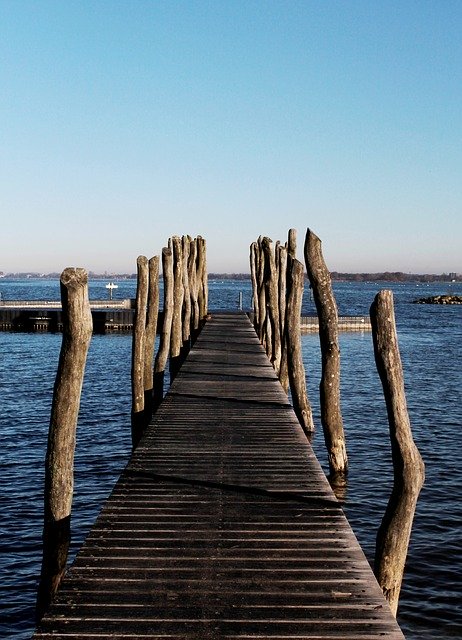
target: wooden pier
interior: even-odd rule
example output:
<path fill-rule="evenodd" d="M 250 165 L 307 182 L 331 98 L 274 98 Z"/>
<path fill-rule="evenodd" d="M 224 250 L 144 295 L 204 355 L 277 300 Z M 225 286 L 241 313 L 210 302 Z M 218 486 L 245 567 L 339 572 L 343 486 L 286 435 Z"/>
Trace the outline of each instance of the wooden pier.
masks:
<path fill-rule="evenodd" d="M 63 583 L 57 597 L 34 637 L 38 639 L 172 638 L 177 640 L 230 638 L 253 639 L 403 639 L 403 635 L 395 621 L 355 537 L 323 473 L 246 315 L 222 312 L 208 321 L 147 431 L 127 465 Z"/>
<path fill-rule="evenodd" d="M 62 318 L 61 303 L 57 301 L 0 301 L 0 331 L 47 332 L 57 333 L 62 331 Z M 94 300 L 90 303 L 93 322 L 94 332 L 99 334 L 114 333 L 128 333 L 132 331 L 134 314 L 133 303 L 129 298 L 125 300 L 101 301 Z"/>
<path fill-rule="evenodd" d="M 338 316 L 338 323 L 337 327 L 339 332 L 369 332 L 372 330 L 370 318 L 369 316 Z M 310 333 L 319 331 L 319 320 L 317 316 L 302 316 L 300 327 L 302 333 Z"/>
<path fill-rule="evenodd" d="M 59 302 L 53 301 L 0 301 L 0 331 L 51 332 L 62 332 L 61 306 Z M 119 333 L 131 333 L 133 329 L 134 309 L 134 301 L 127 299 L 126 300 L 100 301 L 90 301 L 94 329 L 94 333 L 102 334 Z M 338 320 L 338 330 L 344 332 L 358 332 L 371 331 L 371 325 L 369 316 L 340 316 Z M 300 320 L 300 329 L 302 333 L 315 333 L 319 331 L 319 321 L 317 316 L 302 316 Z M 161 327 L 162 312 L 160 312 L 158 326 Z"/>

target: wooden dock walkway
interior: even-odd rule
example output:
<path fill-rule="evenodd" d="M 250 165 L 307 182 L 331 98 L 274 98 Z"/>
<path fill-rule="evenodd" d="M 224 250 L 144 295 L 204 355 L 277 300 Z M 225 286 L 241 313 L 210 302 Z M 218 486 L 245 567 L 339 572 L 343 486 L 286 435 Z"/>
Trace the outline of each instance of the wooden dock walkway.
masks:
<path fill-rule="evenodd" d="M 227 313 L 214 315 L 206 325 L 135 453 L 131 458 L 64 581 L 58 595 L 34 638 L 99 639 L 169 638 L 178 640 L 232 638 L 249 639 L 396 639 L 404 637 L 391 614 L 365 558 L 322 471 L 246 315 Z"/>

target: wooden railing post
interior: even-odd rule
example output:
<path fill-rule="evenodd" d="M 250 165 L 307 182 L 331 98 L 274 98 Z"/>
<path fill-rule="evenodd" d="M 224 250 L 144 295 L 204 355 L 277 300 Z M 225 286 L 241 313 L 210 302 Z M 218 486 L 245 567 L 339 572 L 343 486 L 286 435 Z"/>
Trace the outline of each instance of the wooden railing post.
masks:
<path fill-rule="evenodd" d="M 60 281 L 62 308 L 63 337 L 53 395 L 45 467 L 44 524 L 43 535 L 43 556 L 40 582 L 37 601 L 37 619 L 40 620 L 57 590 L 65 570 L 70 540 L 70 524 L 73 493 L 73 467 L 77 422 L 86 360 L 92 333 L 92 319 L 88 297 L 88 278 L 85 270 L 78 268 L 67 268 L 62 273 Z"/>
<path fill-rule="evenodd" d="M 332 483 L 338 482 L 337 476 L 347 474 L 348 462 L 340 403 L 340 352 L 338 338 L 338 315 L 336 302 L 332 291 L 330 274 L 323 258 L 320 239 L 308 228 L 306 235 L 304 250 L 307 273 L 311 285 L 319 319 L 319 332 L 322 362 L 322 373 L 320 385 L 320 397 L 321 419 L 328 456 Z"/>
<path fill-rule="evenodd" d="M 375 574 L 394 615 L 396 616 L 400 591 L 416 505 L 425 477 L 425 469 L 423 461 L 413 439 L 406 401 L 403 374 L 396 330 L 392 291 L 385 290 L 378 293 L 370 309 L 376 364 L 383 388 L 387 410 L 390 434 L 394 476 L 393 489 L 377 536 L 374 569 Z"/>

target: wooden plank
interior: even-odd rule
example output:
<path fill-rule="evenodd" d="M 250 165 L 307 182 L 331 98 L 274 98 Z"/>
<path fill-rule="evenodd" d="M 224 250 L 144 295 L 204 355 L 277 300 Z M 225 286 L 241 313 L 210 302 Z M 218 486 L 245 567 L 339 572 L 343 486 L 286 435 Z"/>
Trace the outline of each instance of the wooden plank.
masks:
<path fill-rule="evenodd" d="M 245 314 L 217 314 L 208 322 L 110 496 L 67 576 L 57 598 L 34 638 L 169 638 L 182 639 L 253 638 L 356 639 L 403 638 L 368 564 Z"/>

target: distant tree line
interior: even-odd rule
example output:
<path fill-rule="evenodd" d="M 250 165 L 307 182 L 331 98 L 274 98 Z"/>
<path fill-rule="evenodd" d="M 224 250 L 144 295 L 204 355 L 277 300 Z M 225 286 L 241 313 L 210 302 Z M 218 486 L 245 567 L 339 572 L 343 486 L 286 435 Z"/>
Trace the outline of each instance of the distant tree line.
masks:
<path fill-rule="evenodd" d="M 354 282 L 375 281 L 394 282 L 421 282 L 425 283 L 434 282 L 439 282 L 462 281 L 462 275 L 454 273 L 432 274 L 415 274 L 399 272 L 364 273 L 343 273 L 333 271 L 331 275 L 332 280 Z"/>
<path fill-rule="evenodd" d="M 449 282 L 453 281 L 458 282 L 462 282 L 462 274 L 453 273 L 433 274 L 415 274 L 400 272 L 358 273 L 347 273 L 332 271 L 331 275 L 332 281 L 361 282 L 420 282 L 424 283 L 439 282 Z M 14 279 L 24 279 L 28 278 L 41 279 L 59 279 L 60 273 L 54 273 L 42 274 L 34 272 L 14 273 L 8 273 L 4 274 L 0 272 L 3 277 Z M 250 280 L 250 273 L 209 273 L 208 276 L 211 280 Z M 137 278 L 137 274 L 121 274 L 109 273 L 99 274 L 89 271 L 89 279 L 122 280 Z"/>
<path fill-rule="evenodd" d="M 5 278 L 12 279 L 60 279 L 61 273 L 55 272 L 46 273 L 32 272 L 4 273 L 0 272 L 0 276 Z M 115 273 L 96 273 L 89 271 L 87 276 L 91 280 L 116 280 L 137 279 L 137 273 L 128 274 L 126 273 L 119 274 Z"/>
<path fill-rule="evenodd" d="M 361 282 L 379 281 L 390 282 L 439 282 L 462 281 L 462 275 L 454 273 L 432 274 L 415 274 L 400 272 L 362 273 L 345 273 L 334 271 L 330 273 L 333 281 Z M 250 274 L 242 273 L 209 273 L 209 278 L 216 280 L 250 280 Z"/>

